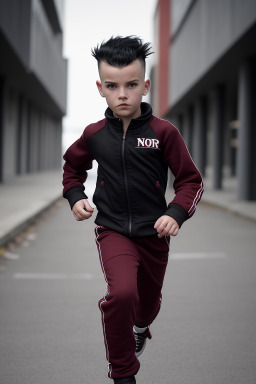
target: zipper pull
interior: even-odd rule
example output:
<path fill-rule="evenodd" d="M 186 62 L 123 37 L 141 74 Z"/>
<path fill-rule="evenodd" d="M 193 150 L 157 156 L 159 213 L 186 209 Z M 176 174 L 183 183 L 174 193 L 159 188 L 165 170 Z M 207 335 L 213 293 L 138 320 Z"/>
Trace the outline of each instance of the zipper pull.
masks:
<path fill-rule="evenodd" d="M 126 132 L 123 132 L 123 138 L 121 139 L 125 140 L 126 136 Z"/>

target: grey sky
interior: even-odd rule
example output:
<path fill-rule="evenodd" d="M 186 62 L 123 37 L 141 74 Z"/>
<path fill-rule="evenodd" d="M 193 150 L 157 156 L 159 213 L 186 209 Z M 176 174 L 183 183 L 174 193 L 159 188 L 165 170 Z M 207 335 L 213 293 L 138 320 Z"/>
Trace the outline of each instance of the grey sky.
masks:
<path fill-rule="evenodd" d="M 106 107 L 106 103 L 104 99 L 100 97 L 95 83 L 98 78 L 97 66 L 96 61 L 91 55 L 91 48 L 95 46 L 102 41 L 107 39 L 113 35 L 137 35 L 145 41 L 149 41 L 153 43 L 153 17 L 156 5 L 156 0 L 130 0 L 126 2 L 122 2 L 115 0 L 99 0 L 95 1 L 79 0 L 66 0 L 65 7 L 64 56 L 69 60 L 68 77 L 68 104 L 67 115 L 64 119 L 64 124 L 63 147 L 66 148 L 75 140 L 80 136 L 85 126 L 103 118 Z M 148 70 L 153 59 L 153 55 L 148 58 Z M 145 76 L 149 77 L 149 70 Z"/>

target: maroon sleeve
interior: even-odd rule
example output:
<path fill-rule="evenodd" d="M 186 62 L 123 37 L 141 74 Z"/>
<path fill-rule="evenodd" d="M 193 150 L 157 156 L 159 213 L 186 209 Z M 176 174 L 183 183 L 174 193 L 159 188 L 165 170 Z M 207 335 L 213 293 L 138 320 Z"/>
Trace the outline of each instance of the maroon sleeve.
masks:
<path fill-rule="evenodd" d="M 173 185 L 175 193 L 175 197 L 169 204 L 166 214 L 174 218 L 178 223 L 181 226 L 183 222 L 194 214 L 197 205 L 201 198 L 203 191 L 203 183 L 201 175 L 194 163 L 190 155 L 182 137 L 179 132 L 178 129 L 168 122 L 157 118 L 154 118 L 151 125 L 153 130 L 157 133 L 160 140 L 160 144 L 163 151 L 164 159 L 174 176 L 174 181 Z"/>
<path fill-rule="evenodd" d="M 97 123 L 89 125 L 84 131 L 81 137 L 70 146 L 66 152 L 63 157 L 65 161 L 63 169 L 63 196 L 68 199 L 71 207 L 79 200 L 84 199 L 88 199 L 84 192 L 84 184 L 87 178 L 87 171 L 91 169 L 92 167 L 93 156 L 90 152 L 86 143 L 87 139 L 105 125 L 105 118 Z"/>
<path fill-rule="evenodd" d="M 67 198 L 72 208 L 76 201 L 88 198 L 84 193 L 84 184 L 88 175 L 86 171 L 92 168 L 92 157 L 82 136 L 70 146 L 66 152 L 63 157 L 65 161 L 63 169 L 63 196 Z"/>

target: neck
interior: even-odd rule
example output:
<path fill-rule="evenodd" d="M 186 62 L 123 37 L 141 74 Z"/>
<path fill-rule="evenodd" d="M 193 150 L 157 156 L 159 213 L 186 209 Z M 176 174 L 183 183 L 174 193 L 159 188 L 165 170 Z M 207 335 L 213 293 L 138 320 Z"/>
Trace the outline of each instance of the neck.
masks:
<path fill-rule="evenodd" d="M 123 130 L 125 134 L 129 126 L 132 119 L 135 119 L 139 117 L 140 115 L 141 117 L 141 109 L 140 107 L 136 114 L 133 115 L 131 119 L 131 117 L 126 117 L 128 118 L 123 117 L 123 118 L 114 114 L 115 117 L 117 118 L 121 118 L 121 119 L 123 126 Z"/>
<path fill-rule="evenodd" d="M 123 130 L 125 134 L 126 132 L 131 121 L 132 120 L 126 120 L 122 119 L 123 126 Z"/>

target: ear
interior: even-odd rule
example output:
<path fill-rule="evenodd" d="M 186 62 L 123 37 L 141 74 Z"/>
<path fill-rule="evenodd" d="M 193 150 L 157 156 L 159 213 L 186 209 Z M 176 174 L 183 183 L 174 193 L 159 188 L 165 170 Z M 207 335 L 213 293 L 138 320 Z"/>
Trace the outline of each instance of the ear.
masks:
<path fill-rule="evenodd" d="M 96 82 L 97 87 L 99 92 L 102 97 L 105 97 L 103 93 L 102 86 L 101 82 L 98 80 Z"/>
<path fill-rule="evenodd" d="M 150 84 L 151 84 L 149 79 L 147 79 L 144 84 L 143 96 L 144 95 L 145 97 L 148 93 L 150 89 Z"/>

